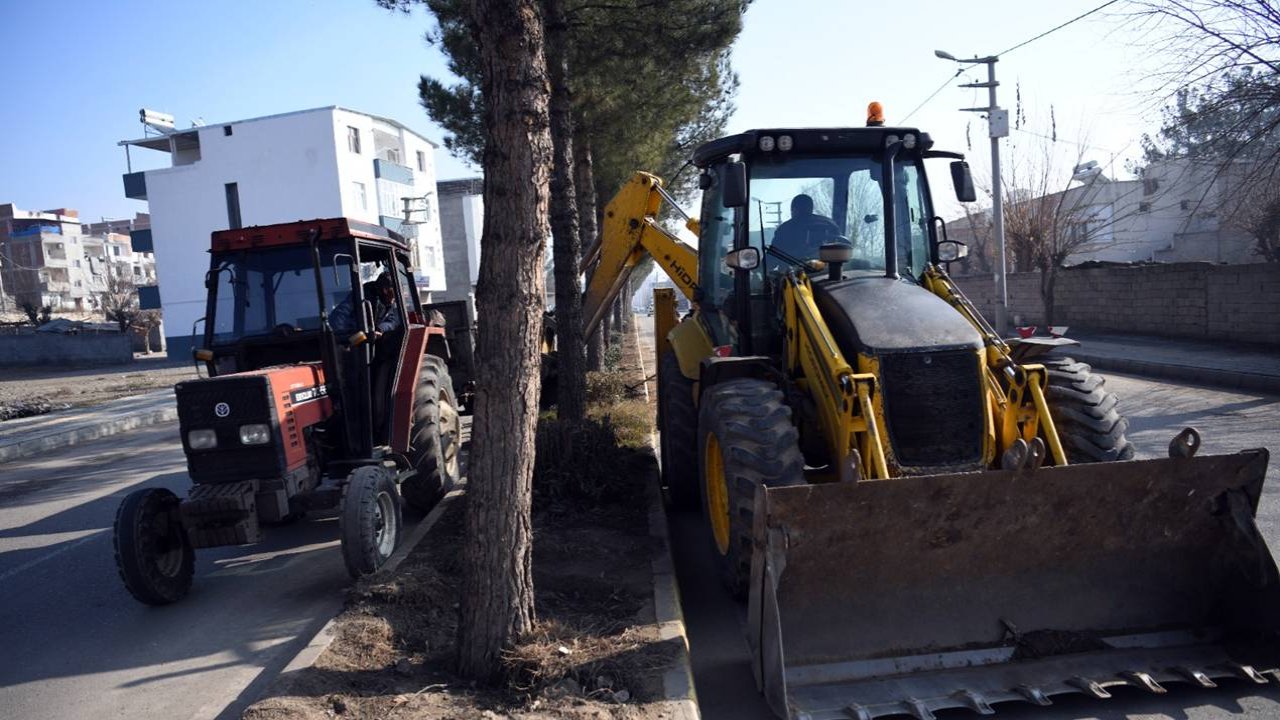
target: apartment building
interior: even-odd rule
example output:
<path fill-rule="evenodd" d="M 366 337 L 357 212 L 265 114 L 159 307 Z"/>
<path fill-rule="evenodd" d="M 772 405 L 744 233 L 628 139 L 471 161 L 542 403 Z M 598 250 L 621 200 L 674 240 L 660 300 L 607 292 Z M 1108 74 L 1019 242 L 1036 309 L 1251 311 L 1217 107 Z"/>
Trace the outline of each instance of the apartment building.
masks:
<path fill-rule="evenodd" d="M 171 350 L 179 353 L 192 346 L 192 325 L 205 314 L 204 274 L 209 266 L 208 252 L 211 232 L 222 229 L 343 216 L 388 227 L 410 239 L 416 278 L 426 300 L 447 289 L 436 193 L 434 155 L 436 144 L 397 121 L 336 106 L 319 108 L 178 130 L 159 128 L 151 136 L 119 142 L 126 152 L 125 196 L 148 202 L 149 229 L 132 233 L 136 244 L 156 252 L 159 293 L 147 301 L 163 308 Z M 169 154 L 169 167 L 133 172 L 131 153 L 142 149 Z M 406 202 L 412 210 L 410 223 L 404 223 Z"/>
<path fill-rule="evenodd" d="M 483 230 L 483 177 L 442 181 L 437 183 L 447 289 L 436 297 L 436 301 L 466 301 L 471 317 L 475 318 L 475 289 L 478 278 L 480 255 L 480 240 Z"/>
<path fill-rule="evenodd" d="M 101 309 L 100 295 L 106 291 L 109 278 L 113 275 L 126 278 L 136 286 L 152 285 L 155 281 L 154 259 L 150 253 L 134 251 L 130 235 L 107 232 L 85 234 L 77 211 L 65 208 L 39 211 L 26 211 L 4 203 L 0 208 L 0 289 L 16 307 L 0 309 L 11 312 L 25 304 L 37 307 L 50 307 L 56 312 L 91 312 Z"/>

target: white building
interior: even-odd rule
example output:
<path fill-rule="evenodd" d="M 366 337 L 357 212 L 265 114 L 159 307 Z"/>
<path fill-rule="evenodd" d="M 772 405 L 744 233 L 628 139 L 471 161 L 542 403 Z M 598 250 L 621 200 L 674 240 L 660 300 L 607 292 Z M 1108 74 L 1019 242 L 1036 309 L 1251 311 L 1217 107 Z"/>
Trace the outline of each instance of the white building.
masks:
<path fill-rule="evenodd" d="M 178 352 L 191 345 L 191 327 L 205 312 L 204 275 L 209 266 L 210 234 L 216 230 L 340 216 L 382 225 L 409 237 L 417 280 L 425 299 L 446 287 L 435 183 L 434 143 L 395 120 L 333 106 L 173 131 L 167 128 L 149 137 L 123 141 L 130 172 L 124 176 L 125 196 L 149 202 L 150 230 L 133 232 L 135 249 L 155 249 L 158 277 L 158 298 L 143 296 L 144 308 L 157 301 L 162 306 L 170 348 Z M 170 153 L 171 167 L 132 173 L 131 148 L 144 148 Z M 415 205 L 414 224 L 403 224 L 406 197 Z"/>
<path fill-rule="evenodd" d="M 443 239 L 447 287 L 444 293 L 435 295 L 436 302 L 457 301 L 466 301 L 471 318 L 475 318 L 475 288 L 478 278 L 480 255 L 480 240 L 483 230 L 483 178 L 470 178 L 438 182 L 441 233 Z"/>

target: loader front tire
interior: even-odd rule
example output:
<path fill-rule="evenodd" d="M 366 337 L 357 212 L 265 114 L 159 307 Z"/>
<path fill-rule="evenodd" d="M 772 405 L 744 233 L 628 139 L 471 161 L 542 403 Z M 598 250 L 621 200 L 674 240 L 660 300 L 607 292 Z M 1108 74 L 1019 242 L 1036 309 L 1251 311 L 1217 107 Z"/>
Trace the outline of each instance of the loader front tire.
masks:
<path fill-rule="evenodd" d="M 1134 457 L 1134 446 L 1126 439 L 1127 419 L 1117 411 L 1118 398 L 1106 389 L 1104 377 L 1092 373 L 1090 365 L 1065 357 L 1061 358 L 1045 358 L 1041 361 L 1048 373 L 1046 395 L 1052 417 L 1069 463 L 1073 464 L 1130 460 Z"/>
<path fill-rule="evenodd" d="M 119 507 L 115 519 L 113 545 L 118 571 L 127 589 L 134 598 L 143 603 L 155 606 L 171 604 L 183 598 L 191 587 L 194 568 L 194 553 L 181 522 L 178 510 L 180 502 L 175 494 L 165 488 L 149 488 L 129 493 Z"/>
<path fill-rule="evenodd" d="M 798 446 L 798 434 L 782 394 L 773 383 L 755 379 L 734 379 L 714 386 L 704 392 L 699 415 L 698 430 L 702 501 L 711 531 L 711 552 L 722 582 L 735 599 L 745 599 L 749 587 L 753 547 L 754 505 L 756 488 L 804 484 L 803 459 Z"/>
<path fill-rule="evenodd" d="M 380 466 L 363 466 L 355 469 L 348 476 L 342 500 L 340 520 L 341 548 L 345 564 L 351 577 L 356 578 L 376 572 L 387 560 L 398 546 L 402 527 L 401 499 L 391 475 Z"/>
<path fill-rule="evenodd" d="M 663 480 L 669 491 L 672 508 L 679 510 L 698 510 L 700 503 L 700 496 L 696 445 L 697 439 L 698 415 L 693 399 L 693 383 L 682 374 L 675 353 L 669 350 L 661 358 L 658 370 L 658 402 L 659 406 L 661 467 Z"/>
<path fill-rule="evenodd" d="M 428 354 L 423 360 L 415 401 L 410 458 L 417 473 L 401 483 L 400 492 L 406 504 L 414 510 L 423 513 L 428 512 L 458 479 L 460 472 L 459 462 L 460 430 L 459 412 L 447 366 L 441 358 Z"/>

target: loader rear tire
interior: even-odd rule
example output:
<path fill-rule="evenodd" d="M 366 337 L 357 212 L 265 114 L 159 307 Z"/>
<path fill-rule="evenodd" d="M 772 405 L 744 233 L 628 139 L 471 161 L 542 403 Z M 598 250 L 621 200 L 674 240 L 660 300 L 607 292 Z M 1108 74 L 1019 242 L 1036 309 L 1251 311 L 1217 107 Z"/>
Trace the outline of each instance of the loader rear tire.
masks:
<path fill-rule="evenodd" d="M 704 392 L 699 415 L 698 429 L 702 499 L 711 532 L 711 552 L 722 582 L 730 594 L 737 599 L 745 599 L 750 583 L 753 548 L 754 505 L 756 488 L 804 484 L 803 460 L 798 444 L 798 434 L 782 394 L 773 383 L 755 379 L 734 379 L 714 386 Z"/>
<path fill-rule="evenodd" d="M 1130 460 L 1134 457 L 1134 446 L 1126 439 L 1127 419 L 1117 411 L 1117 397 L 1106 389 L 1104 377 L 1092 373 L 1088 364 L 1065 357 L 1061 358 L 1044 358 L 1041 362 L 1049 373 L 1046 394 L 1052 416 L 1069 463 L 1073 464 Z"/>
<path fill-rule="evenodd" d="M 410 459 L 418 473 L 401 483 L 400 492 L 406 504 L 414 510 L 423 513 L 428 512 L 458 479 L 460 472 L 459 462 L 460 432 L 459 412 L 447 366 L 441 358 L 433 355 L 424 356 L 415 402 Z"/>
<path fill-rule="evenodd" d="M 661 357 L 658 370 L 658 402 L 659 406 L 661 466 L 663 481 L 668 488 L 672 507 L 678 510 L 698 510 L 701 501 L 696 450 L 698 415 L 693 399 L 693 383 L 682 374 L 675 352 L 669 351 Z"/>
<path fill-rule="evenodd" d="M 194 568 L 194 553 L 178 514 L 179 499 L 169 490 L 162 488 L 149 488 L 129 493 L 119 507 L 115 519 L 113 544 L 117 568 L 126 588 L 134 598 L 143 603 L 155 606 L 171 604 L 185 597 L 191 587 Z"/>
<path fill-rule="evenodd" d="M 352 471 L 347 479 L 342 501 L 340 519 L 341 548 L 346 568 L 353 579 L 378 571 L 399 545 L 402 525 L 402 513 L 399 493 L 389 472 L 378 466 L 361 466 Z"/>

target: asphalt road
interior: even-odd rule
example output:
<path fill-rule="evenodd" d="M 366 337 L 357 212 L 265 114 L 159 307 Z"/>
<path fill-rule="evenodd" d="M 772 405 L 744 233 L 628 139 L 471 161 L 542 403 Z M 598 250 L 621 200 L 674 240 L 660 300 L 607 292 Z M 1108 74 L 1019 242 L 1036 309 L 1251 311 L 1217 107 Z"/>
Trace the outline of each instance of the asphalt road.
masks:
<path fill-rule="evenodd" d="M 112 547 L 112 527 L 117 506 L 127 493 L 143 487 L 166 487 L 184 496 L 189 486 L 175 422 L 52 453 L 44 458 L 0 464 L 0 717 L 61 720 L 120 718 L 234 718 L 341 607 L 343 592 L 350 582 L 340 555 L 336 518 L 307 519 L 288 526 L 267 528 L 264 541 L 256 545 L 197 551 L 193 591 L 183 602 L 163 608 L 144 607 L 127 594 L 116 572 Z M 406 516 L 406 535 L 419 519 Z"/>
<path fill-rule="evenodd" d="M 1202 433 L 1204 454 L 1231 452 L 1246 448 L 1267 447 L 1272 451 L 1266 488 L 1258 516 L 1258 523 L 1272 550 L 1280 549 L 1280 396 L 1225 391 L 1112 375 L 1108 385 L 1120 397 L 1122 409 L 1131 421 L 1129 436 L 1143 458 L 1165 457 L 1168 441 L 1185 426 L 1194 426 Z M 773 716 L 755 689 L 744 639 L 745 607 L 729 600 L 718 584 L 708 550 L 708 532 L 698 515 L 676 512 L 670 522 L 675 563 L 689 636 L 696 691 L 705 720 L 765 720 Z M 1006 703 L 997 708 L 997 716 L 1011 720 L 1109 720 L 1134 719 L 1203 720 L 1229 718 L 1280 718 L 1280 687 L 1254 685 L 1227 679 L 1216 690 L 1202 691 L 1175 684 L 1167 696 L 1154 696 L 1139 690 L 1113 691 L 1114 698 L 1102 702 L 1081 696 L 1056 699 L 1051 708 Z M 977 717 L 969 711 L 939 713 L 940 718 Z"/>

